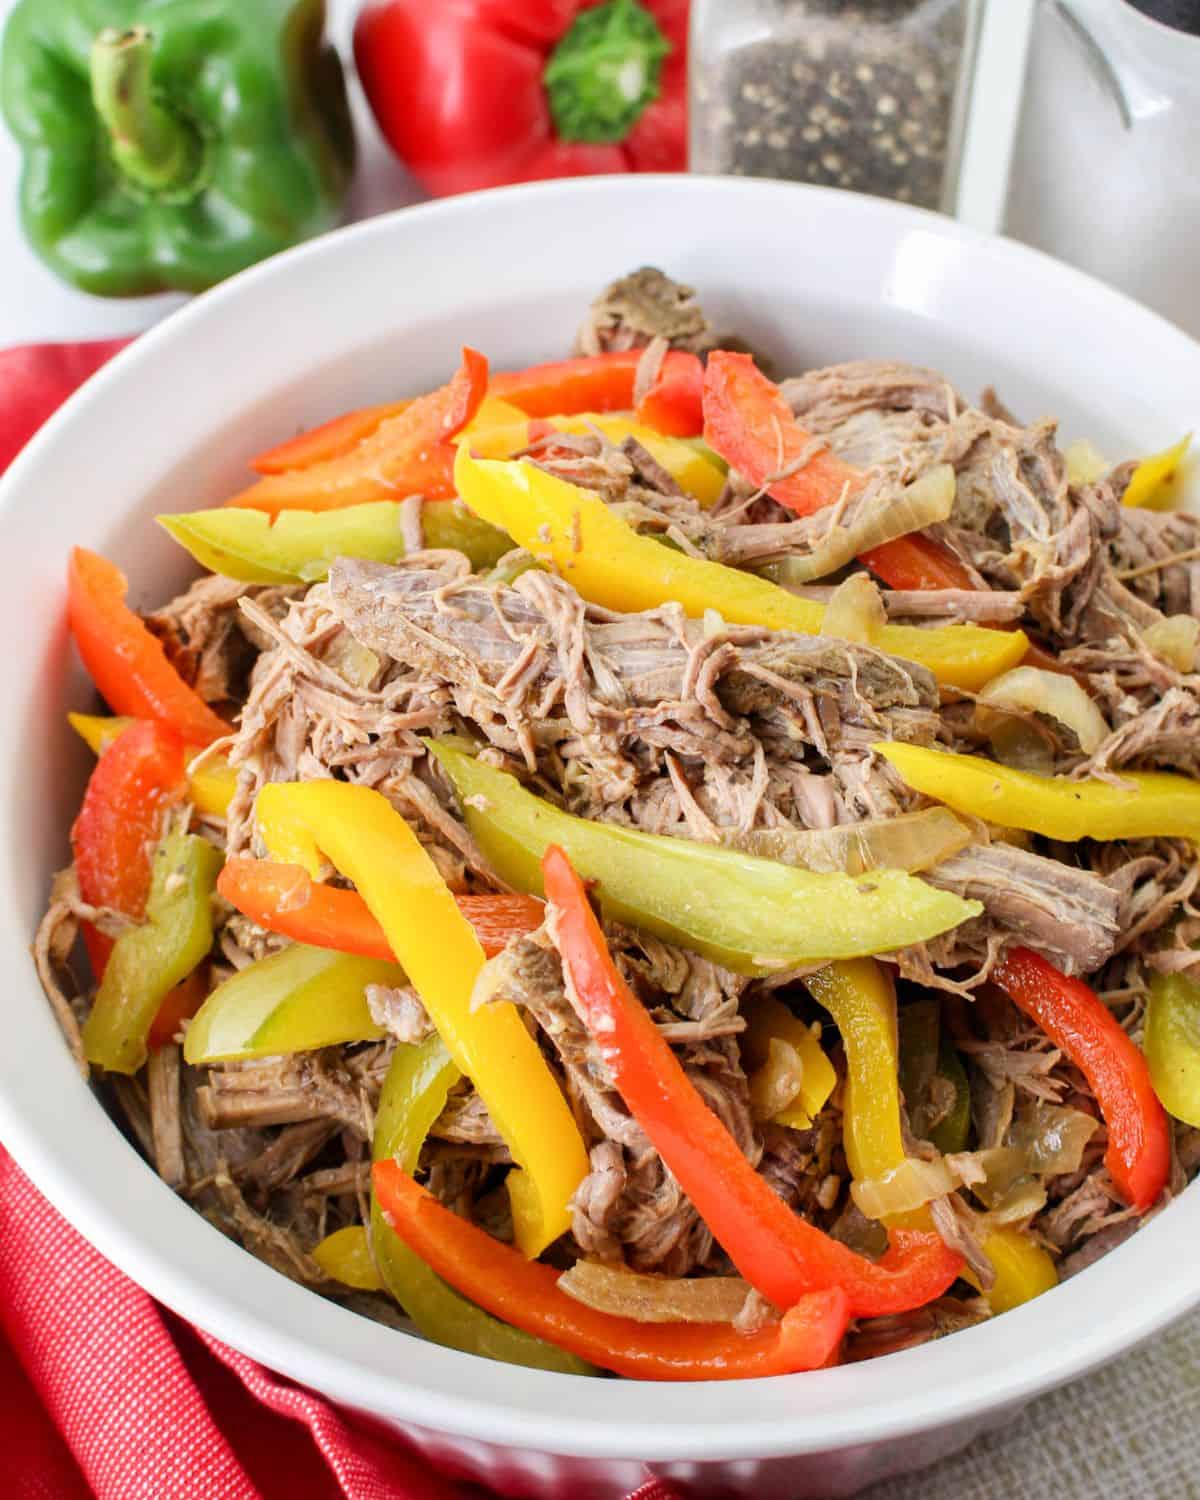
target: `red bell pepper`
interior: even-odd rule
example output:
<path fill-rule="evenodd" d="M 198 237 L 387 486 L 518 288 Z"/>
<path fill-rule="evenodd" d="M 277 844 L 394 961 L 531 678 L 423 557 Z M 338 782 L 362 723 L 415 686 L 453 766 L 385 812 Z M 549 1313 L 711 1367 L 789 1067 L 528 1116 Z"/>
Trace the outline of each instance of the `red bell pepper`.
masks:
<path fill-rule="evenodd" d="M 871 1264 L 792 1211 L 747 1161 L 737 1143 L 691 1082 L 646 1010 L 633 995 L 614 964 L 580 878 L 561 849 L 551 845 L 542 859 L 543 880 L 556 940 L 581 1017 L 600 1049 L 617 1091 L 720 1244 L 744 1276 L 777 1307 L 790 1307 L 810 1292 L 839 1287 L 847 1294 L 852 1316 L 872 1316 L 915 1309 L 942 1294 L 958 1275 L 963 1261 L 932 1232 L 894 1230 L 884 1259 Z"/>
<path fill-rule="evenodd" d="M 163 1000 L 147 1036 L 147 1044 L 150 1050 L 156 1050 L 173 1042 L 183 1023 L 195 1016 L 207 997 L 209 990 L 209 977 L 206 963 L 202 965 L 168 993 Z"/>
<path fill-rule="evenodd" d="M 189 744 L 204 746 L 229 733 L 229 727 L 180 676 L 168 660 L 163 645 L 126 603 L 127 579 L 115 565 L 96 554 L 76 546 L 71 553 L 68 572 L 68 609 L 70 626 L 83 662 L 110 708 L 119 715 L 155 720 L 172 726 Z"/>
<path fill-rule="evenodd" d="M 969 571 L 949 550 L 934 540 L 919 533 L 913 533 L 864 552 L 858 559 L 892 589 L 921 591 L 950 589 L 973 590 L 975 586 Z"/>
<path fill-rule="evenodd" d="M 360 13 L 354 38 L 357 69 L 381 130 L 399 156 L 430 193 L 441 195 L 525 180 L 626 171 L 683 171 L 687 161 L 687 0 L 439 0 L 372 0 Z"/>
<path fill-rule="evenodd" d="M 625 411 L 634 408 L 634 388 L 643 350 L 635 349 L 575 358 L 531 367 L 522 371 L 501 373 L 491 377 L 490 394 L 514 405 L 534 418 L 590 412 Z M 698 357 L 688 351 L 668 351 L 653 386 L 635 409 L 638 419 L 668 436 L 698 436 L 703 426 L 704 370 Z"/>
<path fill-rule="evenodd" d="M 1033 1020 L 1082 1072 L 1099 1105 L 1109 1134 L 1105 1165 L 1124 1199 L 1142 1213 L 1157 1201 L 1167 1181 L 1170 1165 L 1170 1125 L 1153 1087 L 1145 1056 L 1086 982 L 1063 974 L 1037 952 L 1021 948 L 1012 950 L 994 971 L 993 979 L 1018 1007 Z"/>
<path fill-rule="evenodd" d="M 393 963 L 397 962 L 383 930 L 358 892 L 314 882 L 301 866 L 237 856 L 228 860 L 216 882 L 219 894 L 261 927 L 302 943 Z M 500 952 L 510 938 L 537 930 L 544 918 L 544 903 L 530 895 L 459 895 L 455 898 L 489 958 Z"/>
<path fill-rule="evenodd" d="M 185 783 L 185 749 L 183 739 L 172 729 L 156 722 L 140 722 L 127 727 L 100 758 L 92 771 L 79 813 L 70 833 L 80 894 L 88 905 L 109 908 L 135 921 L 143 916 L 150 885 L 152 848 L 161 834 L 164 808 L 182 795 Z M 84 925 L 84 937 L 96 980 L 101 979 L 113 942 L 89 923 Z"/>
<path fill-rule="evenodd" d="M 390 1158 L 373 1166 L 373 1187 L 386 1221 L 407 1246 L 443 1279 L 481 1307 L 510 1324 L 626 1377 L 662 1380 L 736 1379 L 817 1369 L 834 1361 L 850 1316 L 846 1296 L 834 1287 L 802 1297 L 777 1325 L 746 1336 L 727 1324 L 649 1324 L 593 1309 L 558 1289 L 559 1270 L 526 1258 L 439 1203 Z"/>
<path fill-rule="evenodd" d="M 432 500 L 454 496 L 453 465 L 456 450 L 450 440 L 472 419 L 487 390 L 488 368 L 484 355 L 464 347 L 462 365 L 446 386 L 405 404 L 398 413 L 384 419 L 349 449 L 311 465 L 268 475 L 227 501 L 227 505 L 260 509 L 275 514 L 284 509 L 327 510 L 420 494 Z"/>
<path fill-rule="evenodd" d="M 11 347 L 0 352 L 0 388 L 5 394 L 5 419 L 0 434 L 0 473 L 4 470 L 43 424 L 77 387 L 131 341 L 127 337 L 93 342 L 47 343 Z"/>
<path fill-rule="evenodd" d="M 405 401 L 363 408 L 344 414 L 281 443 L 261 453 L 251 460 L 251 467 L 263 475 L 280 474 L 292 469 L 310 468 L 317 463 L 343 456 L 376 431 L 384 421 L 400 414 L 411 402 Z"/>

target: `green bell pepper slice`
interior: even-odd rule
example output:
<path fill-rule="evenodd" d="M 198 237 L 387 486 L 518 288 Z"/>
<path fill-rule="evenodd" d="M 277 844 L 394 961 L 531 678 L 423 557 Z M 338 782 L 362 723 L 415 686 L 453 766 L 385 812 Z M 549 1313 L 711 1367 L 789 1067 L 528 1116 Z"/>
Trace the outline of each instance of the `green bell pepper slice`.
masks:
<path fill-rule="evenodd" d="M 1195 1128 L 1200 1128 L 1200 984 L 1184 974 L 1156 975 L 1151 982 L 1143 1038 L 1143 1046 L 1154 1090 L 1163 1106 L 1173 1117 Z"/>
<path fill-rule="evenodd" d="M 930 999 L 911 1002 L 900 1007 L 898 1014 L 900 1084 L 914 1135 L 928 1140 L 945 1155 L 966 1149 L 970 1127 L 970 1106 L 969 1083 L 961 1058 L 949 1039 L 942 1035 L 938 1002 Z M 939 1077 L 953 1089 L 953 1101 L 949 1109 L 932 1123 L 931 1097 L 933 1081 Z"/>
<path fill-rule="evenodd" d="M 146 1061 L 148 1034 L 166 994 L 185 979 L 207 955 L 213 944 L 212 896 L 223 860 L 218 850 L 203 837 L 171 832 L 161 840 L 154 853 L 144 922 L 121 933 L 115 943 L 82 1035 L 85 1054 L 91 1064 L 124 1074 L 135 1074 Z"/>
<path fill-rule="evenodd" d="M 572 1374 L 598 1374 L 592 1365 L 491 1316 L 447 1285 L 392 1231 L 372 1193 L 371 1232 L 374 1258 L 384 1285 L 426 1338 L 444 1345 L 506 1363 Z M 374 1162 L 395 1157 L 409 1174 L 414 1171 L 427 1134 L 445 1106 L 448 1091 L 462 1076 L 437 1035 L 416 1046 L 398 1045 L 386 1077 L 376 1113 L 372 1155 Z"/>
<path fill-rule="evenodd" d="M 158 523 L 197 560 L 215 573 L 246 582 L 273 584 L 309 583 L 325 580 L 333 560 L 340 556 L 393 563 L 405 556 L 400 503 L 383 501 L 327 511 L 282 510 L 275 518 L 265 511 L 235 506 L 157 517 Z M 421 513 L 426 547 L 464 552 L 476 569 L 491 566 L 513 548 L 510 539 L 496 528 L 477 518 L 458 499 L 428 502 Z"/>
<path fill-rule="evenodd" d="M 583 878 L 599 882 L 599 902 L 607 915 L 709 957 L 737 973 L 759 976 L 805 963 L 883 953 L 928 940 L 982 911 L 980 903 L 952 897 L 899 870 L 881 869 L 859 876 L 813 872 L 724 848 L 585 820 L 567 813 L 527 791 L 513 777 L 481 762 L 448 741 L 425 741 L 455 786 L 470 830 L 494 868 L 514 889 L 542 894 L 541 856 L 550 843 L 561 846 Z"/>
<path fill-rule="evenodd" d="M 0 96 L 7 122 L 23 153 L 20 205 L 24 229 L 35 250 L 57 274 L 93 295 L 131 296 L 169 289 L 197 291 L 337 223 L 354 161 L 353 131 L 337 52 L 323 40 L 324 0 L 20 0 L 8 20 L 0 61 Z"/>
<path fill-rule="evenodd" d="M 183 1053 L 187 1062 L 197 1064 L 271 1056 L 381 1038 L 387 1033 L 372 1020 L 364 994 L 367 984 L 397 986 L 406 982 L 403 970 L 393 963 L 296 944 L 246 966 L 212 992 L 188 1026 Z"/>

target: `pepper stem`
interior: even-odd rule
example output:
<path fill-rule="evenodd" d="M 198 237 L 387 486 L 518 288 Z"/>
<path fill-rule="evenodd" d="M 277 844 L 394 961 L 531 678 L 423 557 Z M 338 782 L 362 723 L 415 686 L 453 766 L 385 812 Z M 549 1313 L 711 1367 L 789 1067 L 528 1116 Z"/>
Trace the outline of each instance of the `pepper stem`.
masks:
<path fill-rule="evenodd" d="M 647 106 L 659 97 L 662 64 L 672 47 L 652 13 L 638 0 L 608 0 L 582 11 L 557 46 L 544 70 L 543 79 L 558 136 L 565 141 L 598 144 L 619 143 L 626 138 Z"/>
<path fill-rule="evenodd" d="M 145 27 L 135 26 L 125 30 L 107 28 L 93 42 L 90 59 L 91 88 L 94 107 L 109 136 L 113 159 L 121 172 L 140 188 L 154 194 L 184 194 L 197 183 L 202 163 L 202 142 L 196 129 L 156 101 L 150 81 L 154 38 Z"/>

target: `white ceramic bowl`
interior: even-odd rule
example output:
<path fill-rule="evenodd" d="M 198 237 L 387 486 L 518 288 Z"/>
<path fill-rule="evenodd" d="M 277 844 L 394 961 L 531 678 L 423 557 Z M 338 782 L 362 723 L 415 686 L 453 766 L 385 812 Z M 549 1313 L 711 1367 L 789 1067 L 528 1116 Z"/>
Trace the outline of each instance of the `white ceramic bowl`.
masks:
<path fill-rule="evenodd" d="M 407 1434 L 439 1461 L 519 1495 L 609 1500 L 656 1472 L 694 1481 L 701 1491 L 787 1497 L 836 1495 L 946 1454 L 1038 1393 L 1130 1348 L 1200 1301 L 1200 1189 L 1195 1188 L 1122 1248 L 1036 1303 L 943 1341 L 866 1364 L 766 1381 L 688 1386 L 588 1381 L 502 1366 L 408 1339 L 305 1292 L 222 1237 L 164 1186 L 126 1142 L 73 1069 L 26 955 L 53 870 L 67 861 L 67 832 L 88 763 L 62 716 L 90 696 L 67 642 L 62 591 L 68 545 L 82 542 L 120 560 L 138 603 L 163 601 L 187 575 L 179 554 L 147 520 L 154 512 L 215 503 L 241 484 L 248 454 L 340 410 L 437 384 L 468 340 L 504 367 L 560 355 L 592 295 L 618 272 L 650 262 L 695 285 L 721 326 L 737 330 L 791 369 L 857 356 L 892 356 L 940 367 L 971 395 L 991 381 L 1021 415 L 1059 414 L 1066 437 L 1090 436 L 1114 458 L 1158 448 L 1196 425 L 1200 348 L 1151 313 L 1040 255 L 920 212 L 832 191 L 740 180 L 613 178 L 511 189 L 408 210 L 328 237 L 240 276 L 148 333 L 53 418 L 0 485 L 0 550 L 7 575 L 0 596 L 0 697 L 6 721 L 0 754 L 0 942 L 11 975 L 0 1060 L 0 1137 L 55 1206 L 115 1263 L 174 1310 L 271 1367 Z"/>

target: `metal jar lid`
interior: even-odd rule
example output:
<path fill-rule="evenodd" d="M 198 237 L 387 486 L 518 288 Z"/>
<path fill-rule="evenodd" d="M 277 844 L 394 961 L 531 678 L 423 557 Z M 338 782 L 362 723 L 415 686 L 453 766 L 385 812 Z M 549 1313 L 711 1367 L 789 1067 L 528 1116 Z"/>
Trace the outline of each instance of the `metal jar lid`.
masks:
<path fill-rule="evenodd" d="M 1171 28 L 1195 35 L 1200 35 L 1200 0 L 1126 0 L 1136 9 L 1153 19 Z"/>

